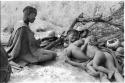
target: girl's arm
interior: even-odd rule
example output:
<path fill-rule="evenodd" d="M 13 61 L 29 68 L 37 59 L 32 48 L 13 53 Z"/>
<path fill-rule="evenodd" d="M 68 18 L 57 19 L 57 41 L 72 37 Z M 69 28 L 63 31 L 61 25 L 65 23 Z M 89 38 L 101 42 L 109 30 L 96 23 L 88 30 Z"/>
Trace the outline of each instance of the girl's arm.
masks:
<path fill-rule="evenodd" d="M 98 72 L 94 69 L 92 63 L 93 65 L 93 61 L 92 60 L 87 64 L 87 68 L 89 72 L 88 73 L 93 76 L 96 76 L 100 74 L 99 72 Z"/>
<path fill-rule="evenodd" d="M 80 39 L 78 40 L 73 43 L 75 46 L 80 47 L 84 44 L 84 41 Z"/>
<path fill-rule="evenodd" d="M 70 59 L 67 55 L 66 58 L 65 62 L 77 67 L 79 67 L 85 70 L 86 70 L 86 63 L 80 63 L 70 60 Z"/>

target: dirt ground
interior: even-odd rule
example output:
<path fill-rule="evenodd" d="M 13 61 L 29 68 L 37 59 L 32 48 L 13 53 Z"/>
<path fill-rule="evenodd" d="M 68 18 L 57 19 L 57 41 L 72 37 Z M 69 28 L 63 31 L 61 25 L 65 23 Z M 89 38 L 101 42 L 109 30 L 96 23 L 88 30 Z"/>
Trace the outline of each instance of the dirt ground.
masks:
<path fill-rule="evenodd" d="M 25 67 L 20 71 L 13 69 L 13 74 L 12 72 L 11 78 L 9 82 L 10 83 L 42 83 L 40 82 L 45 83 L 68 83 L 66 82 L 71 83 L 69 82 L 74 83 L 89 82 L 100 82 L 99 79 L 93 77 L 88 74 L 83 70 L 79 68 L 75 67 L 72 66 L 64 62 L 64 57 L 63 52 L 60 52 L 63 50 L 58 50 L 58 56 L 56 60 L 57 61 L 54 61 L 40 65 L 30 65 Z"/>

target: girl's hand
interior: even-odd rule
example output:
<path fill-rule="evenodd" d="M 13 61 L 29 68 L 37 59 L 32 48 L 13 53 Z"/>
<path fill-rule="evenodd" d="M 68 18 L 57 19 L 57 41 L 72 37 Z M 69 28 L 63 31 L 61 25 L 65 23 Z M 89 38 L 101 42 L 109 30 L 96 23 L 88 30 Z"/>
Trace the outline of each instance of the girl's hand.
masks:
<path fill-rule="evenodd" d="M 39 39 L 37 40 L 36 41 L 39 46 L 41 43 L 41 39 Z"/>

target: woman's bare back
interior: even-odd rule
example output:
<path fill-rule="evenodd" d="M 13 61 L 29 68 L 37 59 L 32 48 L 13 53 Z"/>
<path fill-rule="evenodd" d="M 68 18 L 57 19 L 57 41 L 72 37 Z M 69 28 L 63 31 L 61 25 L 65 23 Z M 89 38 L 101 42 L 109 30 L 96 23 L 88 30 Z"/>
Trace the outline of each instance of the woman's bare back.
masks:
<path fill-rule="evenodd" d="M 82 60 L 87 60 L 88 58 L 81 50 L 81 49 L 73 44 L 70 44 L 68 48 L 66 48 L 68 52 L 71 52 L 71 55 L 69 55 L 75 59 L 81 60 L 84 61 Z"/>

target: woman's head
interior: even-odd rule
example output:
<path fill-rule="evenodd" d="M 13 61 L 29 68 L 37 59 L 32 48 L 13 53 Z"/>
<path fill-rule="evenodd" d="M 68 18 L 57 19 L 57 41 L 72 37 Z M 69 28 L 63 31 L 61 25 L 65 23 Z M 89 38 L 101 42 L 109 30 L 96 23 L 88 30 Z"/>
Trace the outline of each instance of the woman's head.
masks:
<path fill-rule="evenodd" d="M 30 6 L 26 6 L 23 10 L 24 16 L 23 20 L 25 21 L 23 22 L 29 23 L 29 22 L 33 23 L 37 14 L 37 10 L 34 8 Z"/>
<path fill-rule="evenodd" d="M 79 32 L 77 30 L 73 29 L 71 31 L 70 29 L 67 33 L 67 36 L 69 40 L 69 41 L 73 42 L 79 39 Z"/>

